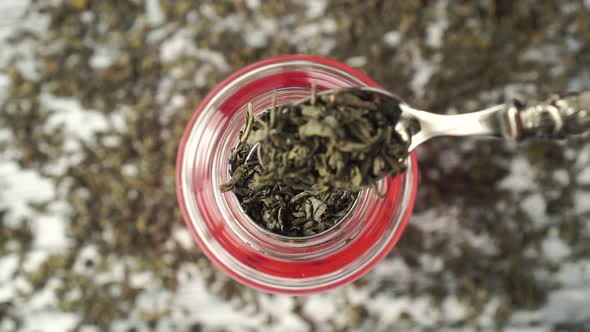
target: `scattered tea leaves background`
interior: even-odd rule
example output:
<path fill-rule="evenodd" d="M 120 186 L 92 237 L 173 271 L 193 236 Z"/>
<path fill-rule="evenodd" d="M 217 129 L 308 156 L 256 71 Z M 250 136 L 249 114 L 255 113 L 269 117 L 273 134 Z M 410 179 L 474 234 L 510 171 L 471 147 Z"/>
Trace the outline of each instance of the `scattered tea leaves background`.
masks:
<path fill-rule="evenodd" d="M 590 2 L 586 1 L 357 1 L 117 1 L 61 0 L 27 2 L 14 0 L 0 2 L 0 331 L 146 331 L 345 331 L 460 331 L 464 330 L 559 331 L 590 331 L 590 146 L 586 137 L 567 145 L 541 142 L 518 146 L 490 140 L 437 139 L 418 151 L 422 175 L 415 216 L 398 246 L 381 264 L 360 281 L 329 293 L 305 297 L 264 295 L 235 283 L 214 268 L 193 244 L 181 220 L 174 192 L 174 162 L 178 140 L 191 113 L 208 90 L 234 70 L 260 59 L 279 54 L 305 53 L 329 56 L 359 68 L 412 104 L 443 113 L 468 112 L 515 97 L 539 97 L 553 91 L 576 90 L 590 87 Z"/>

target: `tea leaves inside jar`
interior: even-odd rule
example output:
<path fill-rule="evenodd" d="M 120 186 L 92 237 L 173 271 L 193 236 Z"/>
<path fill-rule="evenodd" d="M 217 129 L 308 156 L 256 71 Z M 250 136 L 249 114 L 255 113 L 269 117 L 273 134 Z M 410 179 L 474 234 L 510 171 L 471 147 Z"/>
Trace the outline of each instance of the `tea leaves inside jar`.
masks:
<path fill-rule="evenodd" d="M 318 193 L 299 189 L 280 182 L 260 181 L 267 174 L 256 157 L 247 159 L 252 147 L 250 135 L 255 135 L 265 130 L 260 121 L 254 121 L 254 116 L 250 108 L 246 117 L 246 127 L 242 130 L 240 139 L 237 146 L 232 150 L 229 161 L 232 176 L 230 181 L 221 186 L 222 191 L 233 191 L 246 214 L 262 227 L 277 234 L 293 237 L 300 237 L 318 234 L 335 226 L 350 210 L 358 196 L 358 192 L 340 191 Z M 261 117 L 271 119 L 268 111 Z"/>
<path fill-rule="evenodd" d="M 405 170 L 410 140 L 409 128 L 399 125 L 402 111 L 397 103 L 369 92 L 354 88 L 335 90 L 327 94 L 314 95 L 306 102 L 294 105 L 283 105 L 257 121 L 263 129 L 250 136 L 251 145 L 260 141 L 258 155 L 265 172 L 257 181 L 261 184 L 280 182 L 298 189 L 325 192 L 337 190 L 359 191 L 374 184 L 386 176 L 393 176 Z"/>
<path fill-rule="evenodd" d="M 398 107 L 383 108 L 378 100 L 363 99 L 363 95 L 357 90 L 348 89 L 333 95 L 312 95 L 308 104 L 273 106 L 255 118 L 250 106 L 246 116 L 246 124 L 241 133 L 238 145 L 233 149 L 229 159 L 232 179 L 220 187 L 222 191 L 233 191 L 245 212 L 257 223 L 268 230 L 283 235 L 296 237 L 314 235 L 331 228 L 346 215 L 354 203 L 359 191 L 382 178 L 405 170 L 405 161 L 409 144 L 395 129 L 401 113 Z"/>

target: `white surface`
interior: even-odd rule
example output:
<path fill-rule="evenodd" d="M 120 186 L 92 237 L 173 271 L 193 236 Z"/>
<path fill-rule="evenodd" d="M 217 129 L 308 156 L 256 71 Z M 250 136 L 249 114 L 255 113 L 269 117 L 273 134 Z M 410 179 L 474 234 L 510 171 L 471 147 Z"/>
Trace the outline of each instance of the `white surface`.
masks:
<path fill-rule="evenodd" d="M 384 41 L 386 45 L 396 47 L 394 46 L 398 46 L 401 40 L 401 35 L 399 31 L 393 31 L 387 32 L 383 37 L 383 41 Z"/>
<path fill-rule="evenodd" d="M 160 0 L 148 0 L 144 3 L 146 3 L 146 17 L 149 24 L 153 26 L 156 26 L 163 23 L 165 19 L 165 15 L 161 7 Z"/>
<path fill-rule="evenodd" d="M 72 139 L 72 143 L 77 143 L 76 140 L 80 139 L 90 144 L 94 141 L 94 134 L 118 127 L 122 126 L 125 120 L 121 119 L 121 115 L 113 113 L 108 115 L 97 111 L 84 109 L 76 99 L 72 98 L 57 97 L 49 94 L 41 94 L 40 99 L 41 105 L 46 109 L 52 113 L 46 124 L 45 130 L 49 133 L 63 126 L 66 135 Z"/>
<path fill-rule="evenodd" d="M 184 263 L 177 272 L 178 289 L 170 292 L 151 271 L 141 270 L 137 261 L 129 257 L 105 256 L 108 270 L 86 265 L 87 260 L 96 261 L 105 254 L 94 245 L 85 244 L 77 254 L 72 271 L 90 278 L 113 296 L 121 292 L 120 288 L 107 286 L 128 279 L 131 284 L 141 289 L 136 306 L 130 309 L 128 321 L 113 321 L 113 330 L 124 330 L 131 326 L 146 328 L 142 315 L 172 309 L 157 327 L 164 332 L 172 321 L 180 331 L 195 322 L 201 323 L 205 330 L 223 328 L 229 331 L 255 330 L 271 319 L 264 331 L 309 331 L 307 323 L 293 312 L 299 300 L 304 314 L 311 318 L 320 330 L 346 329 L 353 305 L 364 304 L 375 321 L 375 326 L 358 329 L 420 331 L 425 327 L 449 331 L 472 331 L 465 328 L 447 328 L 443 325 L 463 320 L 472 308 L 453 295 L 447 295 L 439 306 L 427 295 L 412 297 L 404 293 L 411 282 L 431 279 L 430 273 L 445 271 L 444 262 L 431 255 L 418 256 L 419 267 L 409 267 L 399 255 L 391 254 L 366 276 L 367 286 L 346 286 L 331 292 L 305 297 L 274 296 L 252 291 L 243 293 L 251 304 L 243 306 L 234 298 L 228 302 L 218 295 L 226 280 L 220 273 L 214 284 L 207 284 L 209 269 L 201 267 L 200 262 Z M 53 254 L 63 252 L 69 245 L 67 207 L 58 207 L 48 213 L 38 213 L 28 205 L 60 198 L 53 182 L 31 169 L 22 168 L 12 160 L 15 150 L 0 155 L 0 207 L 9 210 L 6 220 L 9 227 L 20 225 L 20 218 L 30 218 L 33 235 L 33 248 L 23 258 L 23 271 L 34 272 Z M 549 294 L 549 301 L 539 310 L 516 313 L 506 331 L 539 332 L 551 331 L 546 326 L 530 327 L 531 321 L 543 325 L 564 321 L 587 320 L 590 306 L 590 261 L 571 261 L 571 249 L 552 229 L 541 243 L 542 255 L 560 265 L 555 277 L 560 286 Z M 263 47 L 274 33 L 289 34 L 291 42 L 321 54 L 329 53 L 335 45 L 336 22 L 322 17 L 326 9 L 325 1 L 304 1 L 310 22 L 290 24 L 289 17 L 280 18 L 288 27 L 279 27 L 278 20 L 259 17 L 251 22 L 237 22 L 231 18 L 217 20 L 214 8 L 205 6 L 192 18 L 198 21 L 201 15 L 215 18 L 218 24 L 215 28 L 239 31 L 250 47 Z M 116 112 L 111 115 L 83 108 L 77 99 L 43 94 L 41 106 L 52 112 L 45 128 L 49 132 L 63 126 L 66 134 L 66 146 L 74 156 L 79 150 L 78 139 L 92 145 L 95 133 L 111 130 L 125 130 L 126 112 Z M 183 57 L 203 63 L 192 76 L 197 87 L 205 87 L 208 74 L 215 71 L 228 72 L 230 67 L 223 54 L 217 51 L 197 48 L 194 43 L 194 31 L 163 25 L 150 36 L 155 41 L 173 31 L 162 45 L 160 56 L 162 61 L 169 64 Z M 59 276 L 50 276 L 44 288 L 27 300 L 18 299 L 19 314 L 25 321 L 24 331 L 66 331 L 81 319 L 76 315 L 57 310 L 55 291 L 61 284 Z M 464 242 L 487 253 L 493 253 L 496 248 L 491 238 L 464 231 L 457 213 L 451 209 L 442 214 L 433 209 L 413 215 L 412 224 L 428 235 L 448 238 L 451 252 Z M 9 31 L 1 22 L 7 19 L 32 28 L 42 36 L 48 22 L 43 17 L 34 17 L 35 22 L 16 20 L 26 1 L 0 1 L 0 47 L 0 66 L 12 58 L 19 58 L 17 69 L 27 78 L 36 79 L 37 64 L 32 56 L 34 46 L 28 42 L 10 50 L 3 43 Z M 537 185 L 538 178 L 528 160 L 517 156 L 511 163 L 509 175 L 502 180 L 502 188 L 525 196 L 522 208 L 539 228 L 548 222 L 545 210 L 547 204 Z M 33 292 L 32 285 L 22 276 L 11 279 L 20 259 L 14 253 L 0 257 L 0 302 Z M 425 59 L 417 49 L 410 49 L 414 74 L 410 85 L 416 96 L 421 96 L 430 78 L 438 69 L 437 59 Z M 434 25 L 427 29 L 426 44 L 438 48 L 448 24 L 444 12 L 446 2 L 442 1 L 436 5 Z M 171 101 L 171 107 L 162 113 L 171 114 L 184 106 L 185 101 L 174 96 L 174 81 L 163 78 L 156 99 Z M 117 57 L 116 48 L 97 44 L 90 65 L 96 69 L 107 69 Z M 590 183 L 590 147 L 577 156 L 576 166 L 581 171 L 575 176 L 578 183 Z M 145 1 L 146 19 L 151 26 L 163 24 L 163 14 L 159 0 Z M 478 321 L 484 331 L 491 330 L 499 300 L 495 299 L 488 303 Z M 186 228 L 176 228 L 169 242 L 186 249 L 196 248 Z M 590 210 L 590 192 L 579 189 L 574 196 L 575 213 Z M 393 30 L 382 36 L 387 46 L 407 48 L 399 31 Z M 441 155 L 442 170 L 449 170 L 459 165 L 460 154 L 450 152 Z M 561 170 L 551 175 L 558 184 L 566 185 L 575 180 Z M 121 170 L 127 177 L 138 173 L 137 165 L 127 164 Z M 548 61 L 543 54 L 531 50 L 527 55 L 531 61 Z M 352 65 L 363 66 L 368 60 L 362 55 L 347 60 Z M 391 281 L 390 287 L 372 294 L 372 287 Z M 260 7 L 260 0 L 248 0 L 245 5 L 254 10 Z M 413 320 L 412 327 L 403 326 L 400 318 L 409 316 Z M 9 85 L 6 77 L 0 75 L 0 93 Z M 81 290 L 76 287 L 67 295 L 74 299 L 81 296 Z M 11 140 L 11 134 L 0 130 L 0 140 Z M 2 321 L 0 331 L 11 329 L 10 322 Z M 105 230 L 104 237 L 109 242 L 115 234 Z M 97 331 L 97 327 L 85 326 L 83 332 Z M 76 163 L 76 157 L 57 163 Z M 55 173 L 63 169 L 64 165 L 55 165 Z M 555 50 L 548 49 L 551 57 L 555 56 Z M 188 316 L 180 314 L 187 309 Z"/>
<path fill-rule="evenodd" d="M 415 95 L 419 97 L 423 97 L 425 93 L 425 89 L 426 85 L 429 81 L 432 76 L 438 68 L 438 65 L 434 62 L 428 59 L 425 59 L 421 53 L 420 49 L 415 45 L 411 47 L 412 66 L 414 71 L 410 86 Z"/>
<path fill-rule="evenodd" d="M 510 172 L 508 176 L 503 179 L 499 184 L 499 188 L 517 191 L 535 190 L 537 186 L 535 182 L 535 175 L 531 165 L 528 160 L 523 157 L 516 156 L 511 162 Z"/>
<path fill-rule="evenodd" d="M 31 207 L 28 203 L 42 203 L 54 198 L 55 194 L 53 183 L 49 180 L 43 177 L 33 170 L 21 168 L 16 162 L 2 160 L 0 157 L 0 209 L 8 209 L 9 214 L 6 220 L 12 224 L 17 223 L 22 218 L 35 216 L 36 212 Z"/>
<path fill-rule="evenodd" d="M 448 2 L 447 0 L 442 0 L 437 2 L 434 11 L 434 16 L 435 20 L 427 26 L 426 44 L 431 47 L 438 48 L 442 46 L 444 34 L 448 26 L 448 21 L 446 13 L 446 9 Z"/>

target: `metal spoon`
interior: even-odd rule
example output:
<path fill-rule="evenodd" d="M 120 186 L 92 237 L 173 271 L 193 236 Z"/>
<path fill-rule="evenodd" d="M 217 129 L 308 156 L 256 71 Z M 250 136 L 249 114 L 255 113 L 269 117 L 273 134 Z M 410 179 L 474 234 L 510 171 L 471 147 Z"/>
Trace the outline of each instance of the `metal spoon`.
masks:
<path fill-rule="evenodd" d="M 528 102 L 524 103 L 517 100 L 485 109 L 477 112 L 454 115 L 441 115 L 414 108 L 389 92 L 371 87 L 359 87 L 346 89 L 368 100 L 380 99 L 382 107 L 398 106 L 402 111 L 401 120 L 396 126 L 396 131 L 401 134 L 411 136 L 406 138 L 411 140 L 409 151 L 432 138 L 442 136 L 489 136 L 503 138 L 513 141 L 520 141 L 530 138 L 538 138 L 561 139 L 571 135 L 581 134 L 590 130 L 590 90 L 561 96 L 556 94 L 541 102 Z M 295 103 L 301 105 L 313 103 L 316 97 L 333 95 L 343 90 L 336 89 L 324 91 Z M 257 142 L 252 148 L 246 160 L 257 157 L 260 163 L 260 146 Z"/>

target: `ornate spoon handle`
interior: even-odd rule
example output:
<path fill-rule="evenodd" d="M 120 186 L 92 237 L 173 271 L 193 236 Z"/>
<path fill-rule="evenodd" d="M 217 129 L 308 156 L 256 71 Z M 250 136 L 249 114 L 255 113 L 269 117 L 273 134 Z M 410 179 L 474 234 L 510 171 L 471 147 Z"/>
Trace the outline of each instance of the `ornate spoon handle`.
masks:
<path fill-rule="evenodd" d="M 543 101 L 539 102 L 535 101 L 524 103 L 517 100 L 507 105 L 503 129 L 503 133 L 505 137 L 519 141 L 535 137 L 541 138 L 560 139 L 565 138 L 571 135 L 581 134 L 590 130 L 590 91 L 585 91 L 581 92 L 564 95 L 554 95 Z"/>

